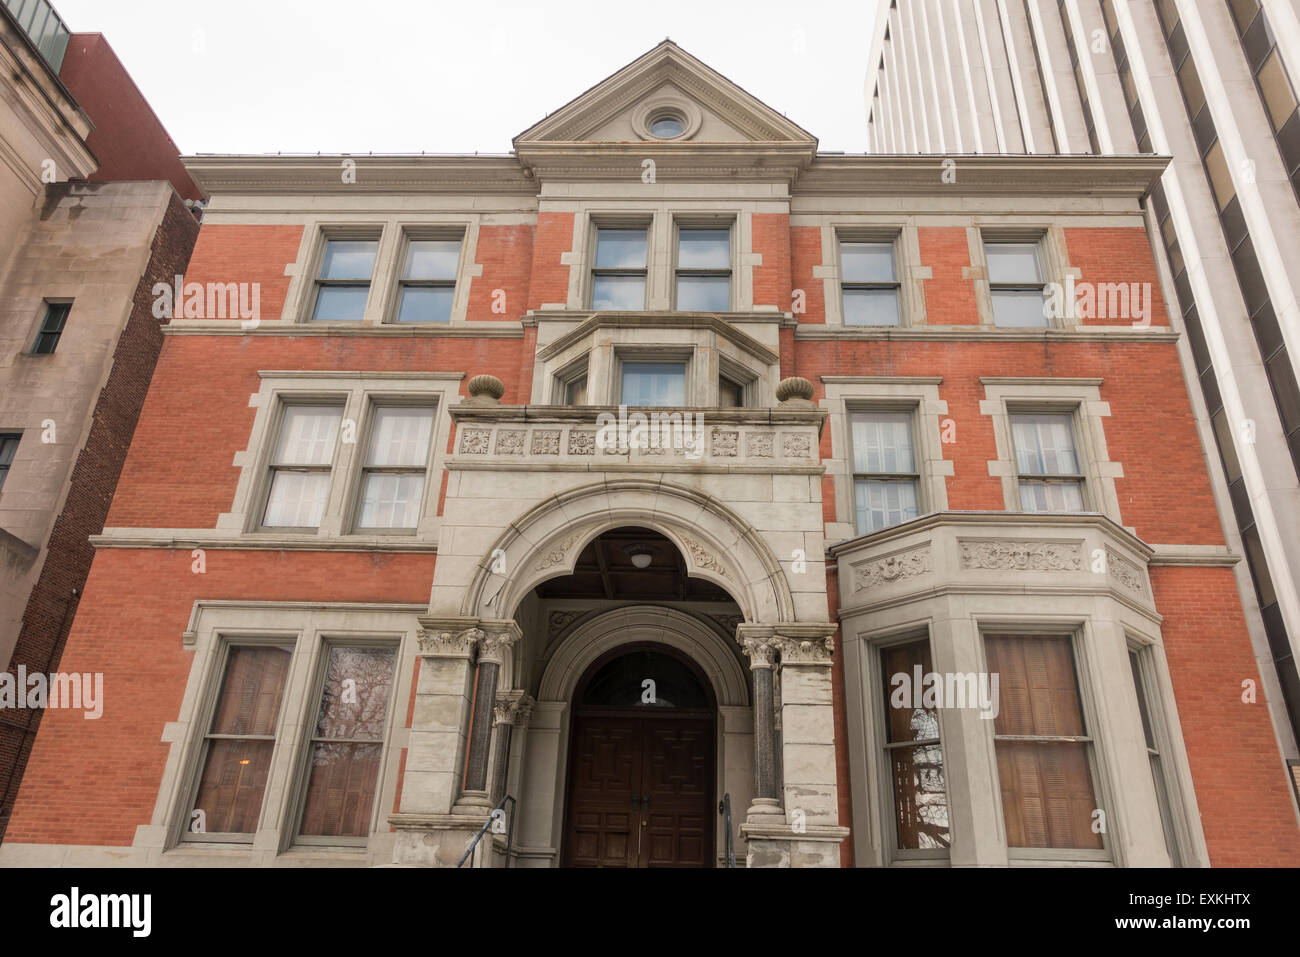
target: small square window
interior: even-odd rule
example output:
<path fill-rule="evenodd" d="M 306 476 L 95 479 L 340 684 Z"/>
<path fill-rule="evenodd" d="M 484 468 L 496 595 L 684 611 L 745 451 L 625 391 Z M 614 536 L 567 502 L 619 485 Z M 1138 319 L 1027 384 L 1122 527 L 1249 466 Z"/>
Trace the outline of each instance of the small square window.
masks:
<path fill-rule="evenodd" d="M 686 364 L 679 362 L 623 362 L 622 367 L 621 404 L 629 406 L 662 407 L 685 406 L 685 390 Z"/>
<path fill-rule="evenodd" d="M 399 283 L 397 322 L 450 322 L 461 247 L 460 240 L 412 240 L 408 242 L 402 276 Z"/>
<path fill-rule="evenodd" d="M 587 405 L 588 387 L 588 379 L 586 375 L 582 375 L 565 383 L 564 388 L 564 404 L 572 406 Z"/>
<path fill-rule="evenodd" d="M 40 329 L 31 348 L 31 355 L 46 355 L 54 353 L 56 349 L 64 329 L 72 304 L 66 303 L 47 303 Z"/>
<path fill-rule="evenodd" d="M 326 242 L 321 262 L 312 319 L 322 321 L 359 321 L 363 318 L 369 295 L 372 274 L 378 247 L 378 240 L 331 239 Z"/>
<path fill-rule="evenodd" d="M 719 399 L 718 404 L 720 408 L 741 408 L 745 406 L 745 389 L 743 385 L 722 375 L 719 379 Z"/>

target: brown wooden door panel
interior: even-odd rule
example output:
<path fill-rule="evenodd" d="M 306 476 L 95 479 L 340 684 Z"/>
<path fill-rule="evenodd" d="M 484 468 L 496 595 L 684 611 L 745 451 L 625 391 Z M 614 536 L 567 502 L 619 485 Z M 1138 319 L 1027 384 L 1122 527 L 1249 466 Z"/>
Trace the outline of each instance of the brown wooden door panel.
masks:
<path fill-rule="evenodd" d="M 572 742 L 573 751 L 565 833 L 565 864 L 580 867 L 709 867 L 713 860 L 713 722 L 707 718 L 576 714 Z"/>

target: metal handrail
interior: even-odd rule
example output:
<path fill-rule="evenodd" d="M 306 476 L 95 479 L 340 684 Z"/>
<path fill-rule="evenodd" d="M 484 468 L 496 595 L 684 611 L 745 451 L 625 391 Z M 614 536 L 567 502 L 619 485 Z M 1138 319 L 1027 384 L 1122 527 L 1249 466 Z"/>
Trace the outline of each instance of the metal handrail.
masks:
<path fill-rule="evenodd" d="M 725 793 L 719 808 L 725 819 L 725 856 L 727 868 L 735 868 L 735 855 L 730 800 L 729 793 Z"/>
<path fill-rule="evenodd" d="M 514 813 L 517 803 L 515 798 L 507 793 L 492 810 L 482 826 L 472 840 L 456 866 L 459 870 L 472 855 L 482 838 L 497 818 L 498 812 L 505 815 L 504 806 L 507 802 L 511 804 L 505 856 L 505 868 L 509 868 L 513 841 Z"/>

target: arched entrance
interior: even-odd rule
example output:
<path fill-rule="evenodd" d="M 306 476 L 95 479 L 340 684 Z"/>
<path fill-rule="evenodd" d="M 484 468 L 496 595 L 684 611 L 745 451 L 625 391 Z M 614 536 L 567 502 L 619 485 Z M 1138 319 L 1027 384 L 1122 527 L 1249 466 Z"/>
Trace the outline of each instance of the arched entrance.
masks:
<path fill-rule="evenodd" d="M 714 787 L 716 705 L 706 679 L 690 659 L 666 644 L 641 643 L 610 650 L 586 670 L 575 694 L 569 746 L 569 765 L 561 859 L 564 866 L 630 868 L 691 868 L 712 866 L 715 808 Z"/>

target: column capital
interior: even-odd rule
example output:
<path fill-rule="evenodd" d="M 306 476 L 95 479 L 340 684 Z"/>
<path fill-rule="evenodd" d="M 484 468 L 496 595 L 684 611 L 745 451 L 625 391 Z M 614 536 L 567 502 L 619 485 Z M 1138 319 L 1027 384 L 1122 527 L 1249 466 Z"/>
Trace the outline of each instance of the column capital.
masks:
<path fill-rule="evenodd" d="M 522 632 L 518 624 L 512 619 L 493 620 L 483 619 L 479 621 L 479 628 L 484 634 L 479 647 L 479 663 L 503 663 L 506 650 L 522 638 Z"/>
<path fill-rule="evenodd" d="M 781 665 L 829 665 L 835 648 L 834 635 L 837 625 L 827 622 L 800 622 L 775 625 L 776 636 L 774 640 L 779 647 Z"/>
<path fill-rule="evenodd" d="M 512 690 L 499 693 L 494 704 L 494 725 L 507 725 L 515 726 L 526 725 L 531 712 L 534 701 L 531 696 L 520 690 Z"/>
<path fill-rule="evenodd" d="M 461 627 L 452 629 L 420 629 L 417 636 L 421 653 L 427 657 L 473 659 L 480 643 L 485 636 L 485 632 L 476 627 Z"/>

